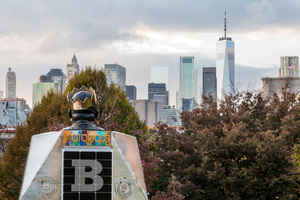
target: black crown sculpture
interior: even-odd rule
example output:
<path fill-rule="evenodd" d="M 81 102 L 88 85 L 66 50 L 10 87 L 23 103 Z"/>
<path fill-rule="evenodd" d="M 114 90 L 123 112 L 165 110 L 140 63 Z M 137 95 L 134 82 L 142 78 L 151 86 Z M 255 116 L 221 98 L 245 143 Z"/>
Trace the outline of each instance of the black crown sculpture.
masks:
<path fill-rule="evenodd" d="M 67 98 L 69 102 L 69 105 L 70 109 L 75 110 L 81 110 L 89 108 L 95 105 L 97 101 L 95 92 L 91 87 L 88 89 L 84 86 L 83 85 L 80 89 L 74 88 L 72 92 L 68 92 Z"/>

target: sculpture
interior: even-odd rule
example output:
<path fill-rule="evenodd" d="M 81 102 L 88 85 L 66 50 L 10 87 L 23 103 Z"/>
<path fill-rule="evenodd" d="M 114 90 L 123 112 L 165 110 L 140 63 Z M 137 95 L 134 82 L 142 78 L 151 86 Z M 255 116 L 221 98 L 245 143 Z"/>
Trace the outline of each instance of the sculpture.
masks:
<path fill-rule="evenodd" d="M 19 200 L 48 199 L 52 199 L 56 200 L 65 199 L 79 200 L 86 199 L 95 200 L 100 199 L 115 200 L 126 199 L 130 200 L 141 199 L 147 200 L 147 194 L 141 162 L 136 138 L 132 136 L 113 131 L 106 131 L 94 124 L 95 118 L 99 115 L 96 106 L 97 99 L 95 93 L 92 88 L 81 87 L 80 89 L 75 88 L 72 92 L 67 95 L 70 107 L 69 112 L 69 116 L 72 120 L 72 126 L 60 131 L 39 134 L 32 137 L 21 191 Z"/>

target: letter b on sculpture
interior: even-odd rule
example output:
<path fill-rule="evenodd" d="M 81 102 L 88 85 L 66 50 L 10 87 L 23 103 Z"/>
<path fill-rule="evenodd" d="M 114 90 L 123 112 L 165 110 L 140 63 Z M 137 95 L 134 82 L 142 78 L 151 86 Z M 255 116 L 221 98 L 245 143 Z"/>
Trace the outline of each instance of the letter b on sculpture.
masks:
<path fill-rule="evenodd" d="M 98 175 L 102 170 L 102 164 L 95 160 L 72 160 L 72 166 L 75 166 L 75 182 L 76 183 L 71 186 L 71 191 L 74 192 L 89 192 L 96 191 L 102 188 L 103 186 L 103 181 L 102 177 Z M 89 183 L 91 181 L 93 182 L 90 184 L 86 184 L 86 179 L 89 179 Z"/>

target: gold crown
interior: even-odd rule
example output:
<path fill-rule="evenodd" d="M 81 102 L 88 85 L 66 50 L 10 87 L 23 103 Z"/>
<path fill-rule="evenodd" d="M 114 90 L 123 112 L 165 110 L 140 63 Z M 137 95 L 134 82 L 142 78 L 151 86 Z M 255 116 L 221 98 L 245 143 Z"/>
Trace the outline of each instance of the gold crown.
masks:
<path fill-rule="evenodd" d="M 94 91 L 91 86 L 88 90 L 85 86 L 82 86 L 80 89 L 74 88 L 72 92 L 68 92 L 67 99 L 69 101 L 69 105 L 72 110 L 81 110 L 89 108 L 93 106 L 97 101 L 95 91 Z M 79 99 L 78 99 L 74 102 L 72 99 L 72 97 L 77 93 L 82 91 L 85 91 L 91 94 L 91 99 L 87 97 L 82 101 Z"/>

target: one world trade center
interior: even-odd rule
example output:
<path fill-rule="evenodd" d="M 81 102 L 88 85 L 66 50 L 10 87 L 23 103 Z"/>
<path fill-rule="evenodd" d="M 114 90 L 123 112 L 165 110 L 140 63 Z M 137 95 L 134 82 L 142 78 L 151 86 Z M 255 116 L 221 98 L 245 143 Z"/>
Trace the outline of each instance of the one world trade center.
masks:
<path fill-rule="evenodd" d="M 224 27 L 224 37 L 219 38 L 219 41 L 217 41 L 216 46 L 216 65 L 217 87 L 217 96 L 218 100 L 224 100 L 226 95 L 231 95 L 229 94 L 235 95 L 235 71 L 234 50 L 234 43 L 231 38 L 226 36 L 226 8 L 225 6 Z"/>

